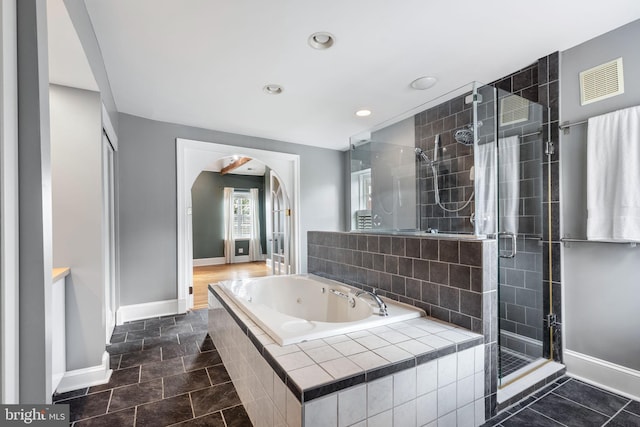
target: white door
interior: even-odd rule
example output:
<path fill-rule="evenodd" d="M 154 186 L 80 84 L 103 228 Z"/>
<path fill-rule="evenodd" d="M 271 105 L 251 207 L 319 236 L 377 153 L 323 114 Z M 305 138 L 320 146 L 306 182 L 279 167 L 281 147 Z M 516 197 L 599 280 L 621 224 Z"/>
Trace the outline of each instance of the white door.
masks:
<path fill-rule="evenodd" d="M 293 273 L 291 263 L 291 212 L 286 191 L 275 173 L 271 170 L 270 175 L 270 186 L 271 190 L 270 203 L 271 208 L 270 217 L 271 227 L 270 246 L 272 272 L 274 275 L 289 274 Z"/>
<path fill-rule="evenodd" d="M 103 132 L 103 196 L 104 270 L 105 312 L 106 320 L 105 325 L 106 343 L 109 343 L 116 322 L 115 315 L 116 311 L 115 282 L 115 215 L 114 150 L 107 136 Z"/>

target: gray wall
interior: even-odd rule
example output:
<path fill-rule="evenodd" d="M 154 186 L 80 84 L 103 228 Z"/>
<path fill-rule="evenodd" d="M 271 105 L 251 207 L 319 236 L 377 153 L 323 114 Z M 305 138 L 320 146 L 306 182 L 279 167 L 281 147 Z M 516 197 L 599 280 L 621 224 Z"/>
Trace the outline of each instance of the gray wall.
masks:
<path fill-rule="evenodd" d="M 126 305 L 173 299 L 177 298 L 177 284 L 176 141 L 177 137 L 217 143 L 300 155 L 301 188 L 300 193 L 300 251 L 302 271 L 306 273 L 307 247 L 306 237 L 309 230 L 341 231 L 345 229 L 344 214 L 344 155 L 338 151 L 191 127 L 146 119 L 121 113 L 118 119 L 120 149 L 117 154 L 119 165 L 118 179 L 119 193 L 121 284 L 121 305 Z"/>
<path fill-rule="evenodd" d="M 22 0 L 17 3 L 18 122 L 19 192 L 19 332 L 20 339 L 19 350 L 19 389 L 21 403 L 43 403 L 51 401 L 51 353 L 49 344 L 51 339 L 50 304 L 52 282 L 51 217 L 51 169 L 49 126 L 48 63 L 47 49 L 46 3 L 35 0 Z"/>
<path fill-rule="evenodd" d="M 224 187 L 245 188 L 258 188 L 260 201 L 259 211 L 262 252 L 266 254 L 266 240 L 264 176 L 251 176 L 227 174 L 223 175 L 217 172 L 202 171 L 194 183 L 191 190 L 192 200 L 193 259 L 224 257 L 224 211 L 223 207 L 224 199 Z M 248 255 L 248 240 L 236 241 L 236 255 Z M 245 250 L 242 254 L 237 250 L 241 247 Z"/>
<path fill-rule="evenodd" d="M 564 249 L 564 272 L 565 290 L 566 348 L 636 370 L 640 370 L 640 317 L 638 313 L 638 277 L 640 261 L 640 250 L 631 248 L 627 245 L 588 242 L 574 243 Z M 561 56 L 561 107 L 562 121 L 576 122 L 597 115 L 640 104 L 640 52 L 637 47 L 637 42 L 640 38 L 640 21 L 636 21 L 564 52 Z M 576 238 L 586 238 L 586 126 L 574 126 L 568 135 L 562 135 L 562 195 L 563 199 L 562 228 L 564 235 Z M 579 72 L 612 60 L 623 56 L 625 83 L 625 94 L 584 106 L 580 106 L 579 85 Z"/>
<path fill-rule="evenodd" d="M 51 84 L 50 92 L 53 222 L 53 264 L 57 267 L 71 267 L 71 274 L 67 277 L 66 288 L 67 343 L 67 371 L 99 365 L 105 348 L 105 333 L 104 316 L 95 314 L 103 312 L 104 300 L 104 249 L 103 220 L 101 104 L 100 93 Z"/>
<path fill-rule="evenodd" d="M 98 85 L 103 103 L 106 109 L 112 124 L 117 132 L 118 126 L 118 117 L 117 109 L 108 78 L 101 52 L 84 0 L 63 0 L 73 24 L 86 56 L 94 77 Z"/>

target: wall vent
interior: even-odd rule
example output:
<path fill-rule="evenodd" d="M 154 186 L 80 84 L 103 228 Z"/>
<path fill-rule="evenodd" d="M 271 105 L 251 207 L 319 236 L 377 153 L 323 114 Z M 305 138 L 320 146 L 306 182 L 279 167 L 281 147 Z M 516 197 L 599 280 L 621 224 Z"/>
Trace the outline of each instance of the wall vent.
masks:
<path fill-rule="evenodd" d="M 530 102 L 526 99 L 516 95 L 508 95 L 500 100 L 500 126 L 510 125 L 526 121 L 529 119 L 529 108 Z"/>
<path fill-rule="evenodd" d="M 580 73 L 580 81 L 581 105 L 585 105 L 624 93 L 624 88 L 623 67 L 622 58 L 617 59 L 584 71 Z"/>

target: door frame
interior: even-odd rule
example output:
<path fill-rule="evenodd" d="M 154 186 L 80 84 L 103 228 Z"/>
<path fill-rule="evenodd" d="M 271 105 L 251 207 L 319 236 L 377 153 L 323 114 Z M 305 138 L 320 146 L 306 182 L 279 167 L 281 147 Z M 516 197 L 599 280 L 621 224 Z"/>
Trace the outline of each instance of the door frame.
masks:
<path fill-rule="evenodd" d="M 292 254 L 294 259 L 292 263 L 295 272 L 299 272 L 301 264 L 300 255 L 300 155 L 195 140 L 176 138 L 177 205 L 177 288 L 178 312 L 184 312 L 193 306 L 193 296 L 189 294 L 189 287 L 193 285 L 193 264 L 190 233 L 191 227 L 191 189 L 198 175 L 210 165 L 221 158 L 236 155 L 253 158 L 265 164 L 278 175 L 279 180 L 285 185 L 286 191 L 290 198 L 290 205 L 292 209 L 292 222 L 291 239 L 293 243 Z"/>

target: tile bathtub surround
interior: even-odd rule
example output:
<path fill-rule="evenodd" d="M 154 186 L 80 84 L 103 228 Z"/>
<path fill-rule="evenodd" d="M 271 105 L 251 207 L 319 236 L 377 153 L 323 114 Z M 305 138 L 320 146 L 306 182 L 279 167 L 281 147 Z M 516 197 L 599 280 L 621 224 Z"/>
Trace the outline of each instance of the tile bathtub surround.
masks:
<path fill-rule="evenodd" d="M 486 377 L 485 388 L 487 418 L 495 414 L 498 370 L 497 347 L 498 336 L 497 257 L 497 245 L 495 240 L 459 240 L 431 235 L 416 237 L 337 232 L 322 232 L 314 231 L 308 233 L 308 272 L 360 288 L 369 290 L 374 289 L 383 296 L 422 308 L 432 317 L 452 323 L 483 335 L 485 348 L 484 360 Z M 397 256 L 398 270 L 387 271 L 387 264 L 381 260 Z"/>
<path fill-rule="evenodd" d="M 180 315 L 142 320 L 116 326 L 112 338 L 112 344 L 107 347 L 113 372 L 109 383 L 54 395 L 53 402 L 70 405 L 71 420 L 74 427 L 91 426 L 160 426 L 178 423 L 182 426 L 210 425 L 215 426 L 248 425 L 248 417 L 242 405 L 207 331 L 208 310 L 199 310 Z"/>
<path fill-rule="evenodd" d="M 420 420 L 436 420 L 445 416 L 471 421 L 471 425 L 480 425 L 484 420 L 484 351 L 481 337 L 453 326 L 425 319 L 416 319 L 373 329 L 285 346 L 280 346 L 259 335 L 252 322 L 223 294 L 217 294 L 214 287 L 210 287 L 210 333 L 227 367 L 250 417 L 267 414 L 265 425 L 271 425 L 268 420 L 273 419 L 273 425 L 301 426 L 321 425 L 351 425 L 369 420 L 369 425 L 395 419 L 399 425 L 415 425 Z M 438 394 L 451 396 L 453 406 L 434 407 Z M 378 347 L 384 336 L 397 343 Z M 288 366 L 288 371 L 281 367 L 282 362 Z M 432 350 L 422 354 L 426 347 Z"/>
<path fill-rule="evenodd" d="M 505 427 L 530 425 L 553 426 L 575 425 L 584 426 L 640 426 L 640 402 L 633 400 L 568 377 L 563 377 L 507 409 L 485 423 L 485 427 L 498 426 Z"/>
<path fill-rule="evenodd" d="M 308 272 L 368 290 L 375 289 L 380 295 L 424 309 L 430 316 L 462 327 L 477 333 L 483 333 L 483 292 L 490 290 L 490 281 L 484 280 L 483 271 L 489 267 L 485 264 L 484 249 L 489 242 L 480 240 L 458 240 L 433 236 L 416 237 L 334 232 L 308 232 Z"/>

